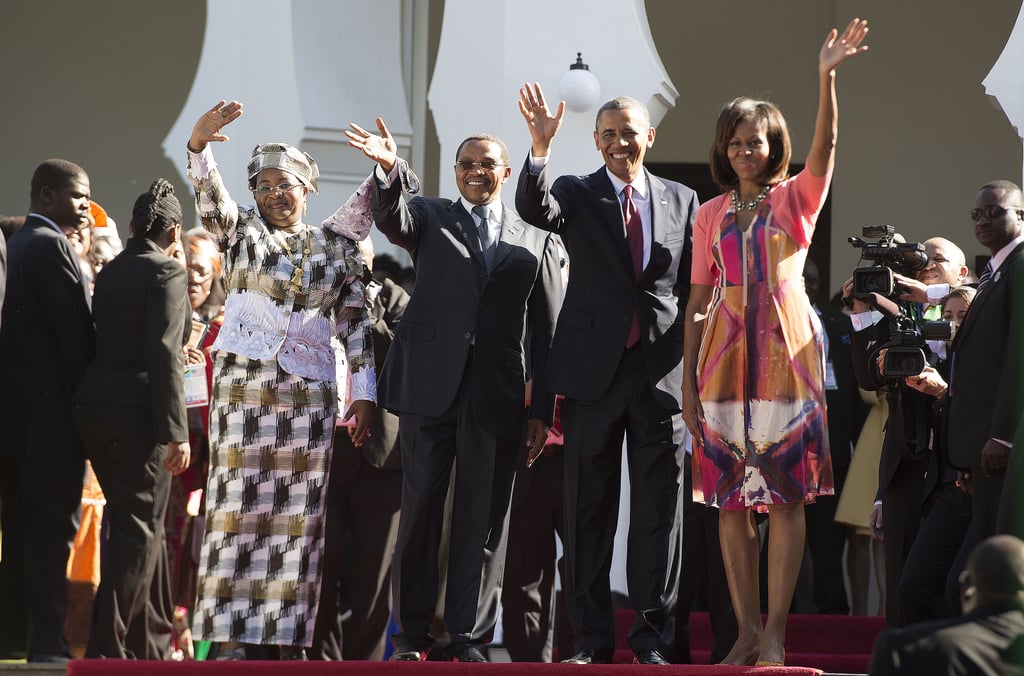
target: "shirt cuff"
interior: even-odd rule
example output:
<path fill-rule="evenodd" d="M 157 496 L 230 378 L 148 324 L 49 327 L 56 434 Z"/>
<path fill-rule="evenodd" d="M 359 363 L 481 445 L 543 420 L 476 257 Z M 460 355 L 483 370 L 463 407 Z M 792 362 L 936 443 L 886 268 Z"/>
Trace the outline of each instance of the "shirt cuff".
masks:
<path fill-rule="evenodd" d="M 876 310 L 872 310 L 866 312 L 851 314 L 850 319 L 854 331 L 860 331 L 875 325 L 883 318 L 882 313 Z"/>
<path fill-rule="evenodd" d="M 399 172 L 399 167 L 404 160 L 397 158 L 392 170 L 385 175 L 383 169 L 379 164 L 375 166 L 374 174 L 380 188 L 385 189 L 389 188 L 397 177 Z"/>
<path fill-rule="evenodd" d="M 218 166 L 209 143 L 199 153 L 194 152 L 186 146 L 188 155 L 189 165 L 192 170 L 193 175 L 197 178 L 202 179 L 208 178 Z"/>
<path fill-rule="evenodd" d="M 538 157 L 530 155 L 528 163 L 528 167 L 529 173 L 535 175 L 539 174 L 542 169 L 546 167 L 550 156 L 544 156 Z"/>
<path fill-rule="evenodd" d="M 946 283 L 927 284 L 926 291 L 926 296 L 930 305 L 939 305 L 944 298 L 950 293 L 950 285 Z"/>
<path fill-rule="evenodd" d="M 351 378 L 350 401 L 363 400 L 371 401 L 376 404 L 377 400 L 376 381 L 375 373 L 373 368 L 363 368 L 352 373 Z"/>

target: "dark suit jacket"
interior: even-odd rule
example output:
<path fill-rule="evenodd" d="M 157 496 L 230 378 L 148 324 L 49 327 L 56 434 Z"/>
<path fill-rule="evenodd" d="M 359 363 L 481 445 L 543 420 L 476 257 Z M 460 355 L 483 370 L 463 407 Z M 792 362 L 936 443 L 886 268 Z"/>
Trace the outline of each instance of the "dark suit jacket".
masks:
<path fill-rule="evenodd" d="M 94 336 L 87 295 L 77 258 L 66 237 L 40 218 L 31 215 L 8 242 L 7 286 L 0 329 L 0 370 L 4 381 L 0 393 L 0 429 L 4 429 L 5 441 L 0 446 L 0 454 L 18 456 L 29 450 L 38 457 L 62 457 L 69 453 L 80 456 L 81 452 L 72 421 L 71 397 L 93 354 Z"/>
<path fill-rule="evenodd" d="M 76 403 L 108 403 L 118 405 L 128 415 L 147 415 L 153 419 L 155 442 L 187 441 L 189 437 L 184 397 L 182 344 L 186 319 L 190 314 L 187 296 L 187 274 L 181 264 L 166 255 L 148 238 L 128 239 L 126 249 L 101 270 L 96 280 L 93 299 L 93 313 L 96 330 L 96 354 L 75 395 Z"/>
<path fill-rule="evenodd" d="M 375 363 L 379 365 L 384 363 L 394 338 L 394 331 L 404 315 L 410 297 L 406 291 L 389 279 L 384 279 L 370 310 L 372 325 L 371 326 Z M 401 465 L 398 432 L 398 417 L 385 409 L 381 409 L 373 416 L 370 435 L 360 447 L 367 461 L 371 466 L 381 469 L 399 469 Z"/>
<path fill-rule="evenodd" d="M 1024 614 L 1021 610 L 996 607 L 982 607 L 958 618 L 918 624 L 904 629 L 886 629 L 877 637 L 868 673 L 872 676 L 907 675 L 977 675 L 1010 676 L 1024 673 Z"/>
<path fill-rule="evenodd" d="M 830 449 L 836 481 L 837 494 L 841 486 L 840 480 L 845 479 L 851 460 L 851 445 L 856 443 L 869 408 L 860 395 L 853 367 L 851 344 L 852 325 L 849 317 L 831 307 L 825 306 L 822 310 L 821 320 L 828 339 L 828 350 L 827 359 L 832 365 L 837 387 L 825 391 L 828 416 L 828 429 Z"/>
<path fill-rule="evenodd" d="M 677 283 L 689 279 L 692 250 L 692 225 L 699 203 L 695 192 L 686 186 L 648 174 L 652 212 L 652 243 L 649 263 L 637 281 L 625 239 L 621 205 L 604 166 L 588 176 L 560 176 L 549 189 L 545 167 L 538 175 L 530 175 L 528 161 L 520 175 L 515 207 L 529 224 L 560 234 L 569 256 L 571 271 L 548 362 L 553 390 L 575 400 L 594 401 L 606 392 L 620 362 L 634 308 L 638 309 L 643 353 L 650 381 L 660 404 L 670 410 L 681 410 L 683 331 L 682 307 L 676 294 Z"/>
<path fill-rule="evenodd" d="M 874 326 L 851 333 L 851 350 L 855 374 L 860 387 L 870 391 L 885 390 L 889 409 L 879 466 L 879 479 L 878 492 L 879 498 L 896 474 L 901 462 L 905 459 L 926 462 L 932 439 L 931 417 L 935 399 L 906 386 L 890 388 L 884 377 L 880 375 L 876 363 L 877 351 L 887 344 L 890 338 L 890 325 L 888 320 L 883 320 Z"/>
<path fill-rule="evenodd" d="M 400 181 L 383 190 L 375 180 L 372 200 L 374 221 L 390 241 L 412 253 L 417 283 L 379 377 L 379 398 L 384 408 L 431 417 L 441 416 L 452 404 L 459 389 L 474 335 L 473 364 L 472 401 L 486 431 L 508 439 L 519 439 L 527 375 L 524 346 L 530 318 L 532 373 L 541 373 L 552 335 L 560 287 L 556 248 L 549 234 L 525 224 L 508 206 L 504 207 L 502 231 L 490 275 L 486 270 L 473 219 L 460 203 L 445 199 L 417 197 L 407 202 L 401 198 Z M 535 379 L 530 416 L 551 422 L 555 399 L 549 389 Z"/>
<path fill-rule="evenodd" d="M 979 467 L 981 450 L 989 438 L 1012 441 L 1021 418 L 1022 404 L 1019 390 L 1021 378 L 1021 351 L 1024 344 L 1021 316 L 1024 300 L 1020 292 L 1024 282 L 1024 244 L 1019 244 L 1004 261 L 991 284 L 975 298 L 951 345 L 951 372 L 947 414 L 946 440 L 950 461 L 959 468 Z"/>

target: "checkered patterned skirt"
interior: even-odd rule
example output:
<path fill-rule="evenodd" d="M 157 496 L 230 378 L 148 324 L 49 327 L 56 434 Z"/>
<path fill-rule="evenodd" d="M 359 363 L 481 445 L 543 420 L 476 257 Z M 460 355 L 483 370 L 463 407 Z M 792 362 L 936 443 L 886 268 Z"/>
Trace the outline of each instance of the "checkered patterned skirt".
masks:
<path fill-rule="evenodd" d="M 275 360 L 258 361 L 221 351 L 215 358 L 210 427 L 210 464 L 207 492 L 206 532 L 203 539 L 193 631 L 200 638 L 217 642 L 232 641 L 255 644 L 311 646 L 318 601 L 325 495 L 337 405 L 335 382 L 310 381 L 284 372 Z"/>

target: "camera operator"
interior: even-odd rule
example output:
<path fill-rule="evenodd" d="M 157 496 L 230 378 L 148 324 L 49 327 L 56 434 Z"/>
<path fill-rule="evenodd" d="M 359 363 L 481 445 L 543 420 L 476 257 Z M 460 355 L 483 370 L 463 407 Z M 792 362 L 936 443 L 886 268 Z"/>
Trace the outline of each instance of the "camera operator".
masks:
<path fill-rule="evenodd" d="M 878 494 L 870 522 L 873 536 L 883 542 L 885 554 L 886 616 L 888 625 L 899 626 L 907 623 L 901 612 L 897 590 L 904 564 L 920 524 L 922 504 L 926 494 L 926 477 L 932 444 L 934 397 L 907 386 L 904 372 L 897 378 L 882 372 L 888 360 L 882 350 L 897 352 L 902 328 L 923 322 L 932 305 L 937 305 L 952 287 L 960 284 L 967 273 L 963 252 L 948 240 L 932 237 L 923 248 L 928 260 L 914 272 L 914 278 L 894 272 L 895 288 L 891 297 L 882 299 L 873 294 L 877 307 L 870 306 L 866 299 L 855 297 L 854 280 L 848 280 L 843 287 L 844 297 L 853 308 L 851 342 L 855 373 L 860 387 L 867 390 L 882 390 L 886 392 L 889 412 L 880 460 Z M 922 292 L 921 305 L 910 303 L 903 295 Z M 885 309 L 890 319 L 885 322 L 879 308 Z M 892 262 L 882 258 L 883 262 L 892 269 Z"/>

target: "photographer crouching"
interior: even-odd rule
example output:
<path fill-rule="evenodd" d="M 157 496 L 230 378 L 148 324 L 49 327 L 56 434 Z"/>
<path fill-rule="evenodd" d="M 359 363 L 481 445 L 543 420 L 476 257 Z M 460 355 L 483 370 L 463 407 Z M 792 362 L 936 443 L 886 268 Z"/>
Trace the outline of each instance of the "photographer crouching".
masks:
<path fill-rule="evenodd" d="M 944 339 L 949 338 L 950 326 L 928 320 L 940 317 L 939 305 L 953 287 L 960 286 L 968 273 L 963 252 L 950 241 L 935 237 L 922 244 L 903 242 L 890 226 L 864 228 L 864 238 L 850 238 L 851 243 L 861 249 L 862 258 L 873 265 L 858 268 L 843 287 L 844 302 L 852 309 L 851 347 L 856 377 L 861 389 L 885 391 L 889 412 L 879 464 L 878 494 L 871 518 L 872 536 L 883 542 L 885 557 L 885 600 L 887 624 L 898 627 L 920 618 L 900 600 L 899 585 L 921 522 L 924 502 L 935 485 L 929 478 L 949 478 L 949 473 L 939 469 L 935 432 L 941 428 L 936 404 L 944 389 L 931 375 L 943 369 Z M 933 605 L 942 604 L 942 584 L 930 586 Z M 905 579 L 917 578 L 922 572 L 909 569 Z M 959 540 L 949 544 L 954 555 L 960 544 Z M 949 541 L 963 536 L 952 533 Z"/>

